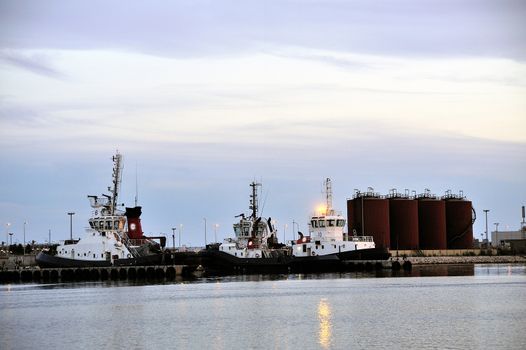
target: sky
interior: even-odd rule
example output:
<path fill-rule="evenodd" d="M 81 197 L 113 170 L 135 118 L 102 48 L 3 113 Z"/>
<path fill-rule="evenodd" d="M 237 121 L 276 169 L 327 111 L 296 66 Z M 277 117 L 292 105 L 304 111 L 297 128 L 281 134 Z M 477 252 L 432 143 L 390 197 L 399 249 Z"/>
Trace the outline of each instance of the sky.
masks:
<path fill-rule="evenodd" d="M 198 1 L 0 1 L 0 203 L 1 241 L 12 231 L 14 242 L 22 242 L 25 226 L 26 240 L 47 241 L 50 229 L 53 241 L 70 237 L 68 212 L 73 211 L 73 236 L 82 238 L 91 210 L 86 195 L 102 195 L 111 181 L 112 155 L 119 149 L 125 160 L 120 201 L 133 207 L 137 187 L 138 202 L 143 208 L 142 223 L 146 235 L 170 235 L 176 227 L 177 245 L 204 246 L 205 218 L 208 242 L 232 236 L 231 228 L 237 214 L 248 211 L 249 182 L 262 182 L 261 204 L 264 216 L 276 219 L 280 240 L 292 238 L 293 220 L 306 233 L 308 218 L 323 200 L 322 185 L 325 178 L 332 178 L 335 208 L 345 213 L 346 200 L 357 189 L 364 191 L 369 187 L 384 195 L 394 188 L 422 193 L 427 188 L 439 197 L 447 190 L 464 193 L 476 209 L 475 238 L 485 231 L 483 209 L 488 209 L 488 228 L 518 230 L 526 195 L 526 3 L 522 1 L 451 0 L 351 1 L 336 0 Z"/>

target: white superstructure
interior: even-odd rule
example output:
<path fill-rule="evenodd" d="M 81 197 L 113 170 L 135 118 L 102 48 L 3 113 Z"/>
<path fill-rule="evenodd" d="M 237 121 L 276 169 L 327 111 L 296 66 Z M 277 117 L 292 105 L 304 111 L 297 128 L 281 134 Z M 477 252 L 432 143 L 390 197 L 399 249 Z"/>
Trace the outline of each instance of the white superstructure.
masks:
<path fill-rule="evenodd" d="M 309 235 L 305 236 L 300 233 L 300 237 L 293 246 L 293 256 L 298 257 L 323 256 L 342 253 L 350 251 L 375 248 L 375 244 L 372 236 L 352 236 L 345 240 L 344 229 L 346 221 L 340 212 L 336 212 L 332 207 L 332 188 L 331 181 L 328 177 L 325 182 L 326 204 L 325 208 L 317 215 L 313 215 L 309 223 Z"/>
<path fill-rule="evenodd" d="M 114 163 L 112 179 L 113 186 L 108 188 L 111 194 L 100 197 L 96 196 L 88 196 L 92 209 L 92 216 L 89 220 L 90 227 L 86 230 L 86 236 L 79 240 L 69 240 L 61 241 L 57 248 L 56 257 L 60 258 L 78 260 L 89 262 L 101 262 L 105 261 L 112 262 L 117 259 L 123 259 L 132 258 L 133 255 L 124 243 L 127 239 L 126 228 L 126 217 L 123 211 L 117 209 L 117 201 L 120 188 L 122 173 L 122 155 L 117 152 L 112 159 Z"/>
<path fill-rule="evenodd" d="M 258 216 L 258 201 L 257 188 L 262 185 L 253 181 L 250 185 L 252 189 L 250 200 L 250 208 L 252 212 L 248 218 L 245 214 L 239 215 L 240 220 L 233 225 L 235 237 L 225 239 L 223 243 L 219 245 L 219 251 L 223 252 L 238 258 L 257 258 L 270 257 L 272 248 L 278 244 L 277 237 L 277 233 L 270 218 L 266 219 Z"/>

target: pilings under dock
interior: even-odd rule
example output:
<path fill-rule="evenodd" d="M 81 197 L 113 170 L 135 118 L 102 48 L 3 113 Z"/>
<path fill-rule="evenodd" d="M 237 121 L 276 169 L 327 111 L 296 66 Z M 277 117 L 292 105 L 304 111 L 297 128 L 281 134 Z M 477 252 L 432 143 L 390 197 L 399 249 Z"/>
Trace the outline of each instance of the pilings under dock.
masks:
<path fill-rule="evenodd" d="M 102 267 L 62 268 L 37 268 L 0 271 L 0 283 L 43 283 L 66 282 L 105 281 L 158 281 L 162 280 L 171 281 L 175 280 L 179 276 L 192 276 L 192 271 L 185 265 L 160 265 L 156 266 L 124 266 Z"/>

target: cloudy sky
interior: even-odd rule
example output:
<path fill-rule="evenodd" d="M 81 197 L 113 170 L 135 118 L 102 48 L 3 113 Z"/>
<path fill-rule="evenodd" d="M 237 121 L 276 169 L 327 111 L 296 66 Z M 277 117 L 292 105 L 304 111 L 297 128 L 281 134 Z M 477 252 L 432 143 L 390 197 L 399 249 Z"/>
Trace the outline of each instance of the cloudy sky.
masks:
<path fill-rule="evenodd" d="M 21 243 L 24 220 L 28 239 L 45 241 L 51 228 L 53 240 L 69 237 L 68 211 L 74 211 L 74 234 L 80 237 L 91 213 L 86 194 L 101 194 L 110 183 L 112 154 L 118 149 L 124 155 L 125 165 L 121 201 L 133 206 L 137 176 L 139 202 L 143 207 L 143 228 L 147 234 L 170 233 L 172 227 L 184 226 L 182 244 L 203 245 L 204 217 L 207 221 L 209 241 L 214 236 L 213 224 L 219 224 L 218 239 L 230 235 L 234 216 L 248 209 L 249 184 L 254 178 L 263 183 L 264 215 L 276 218 L 281 235 L 291 238 L 293 219 L 305 232 L 308 216 L 322 199 L 322 182 L 327 176 L 333 179 L 335 207 L 345 210 L 345 201 L 357 189 L 366 190 L 368 186 L 385 195 L 392 188 L 422 192 L 427 188 L 440 196 L 449 188 L 456 194 L 462 189 L 477 210 L 476 238 L 484 231 L 483 209 L 490 209 L 489 224 L 500 222 L 499 229 L 518 229 L 521 206 L 526 204 L 526 3 L 522 1 L 449 0 L 361 1 L 326 0 L 234 1 L 0 1 L 0 220 L 5 241 L 5 223 Z"/>

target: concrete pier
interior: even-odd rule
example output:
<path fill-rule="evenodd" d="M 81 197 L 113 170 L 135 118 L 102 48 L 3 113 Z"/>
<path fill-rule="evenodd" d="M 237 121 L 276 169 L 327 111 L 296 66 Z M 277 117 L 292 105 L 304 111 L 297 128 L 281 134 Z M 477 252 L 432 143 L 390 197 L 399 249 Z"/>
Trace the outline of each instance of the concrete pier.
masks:
<path fill-rule="evenodd" d="M 0 271 L 0 283 L 37 283 L 70 282 L 93 281 L 104 281 L 108 280 L 117 281 L 132 281 L 137 280 L 154 281 L 165 280 L 170 281 L 175 280 L 177 276 L 191 276 L 192 273 L 186 265 L 160 265 L 156 266 L 125 266 L 103 267 L 67 268 L 37 268 L 10 270 Z"/>
<path fill-rule="evenodd" d="M 371 271 L 376 270 L 389 269 L 397 271 L 402 269 L 407 271 L 412 269 L 412 264 L 409 260 L 395 259 L 392 258 L 388 260 L 348 260 L 341 263 L 345 266 L 345 270 L 352 271 Z"/>

